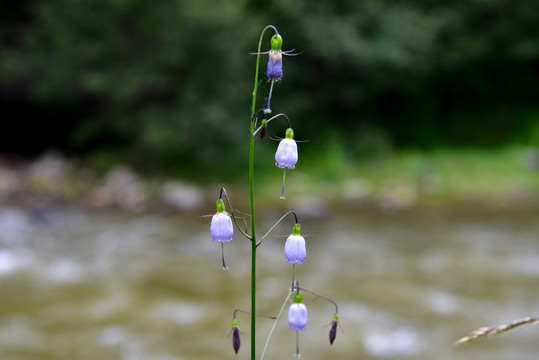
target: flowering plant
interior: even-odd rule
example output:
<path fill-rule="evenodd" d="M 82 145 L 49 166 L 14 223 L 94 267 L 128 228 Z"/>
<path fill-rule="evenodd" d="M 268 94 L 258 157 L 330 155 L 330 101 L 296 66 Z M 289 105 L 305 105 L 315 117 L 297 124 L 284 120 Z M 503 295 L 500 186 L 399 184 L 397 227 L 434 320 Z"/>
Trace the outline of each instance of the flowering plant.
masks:
<path fill-rule="evenodd" d="M 263 359 L 276 325 L 292 295 L 294 295 L 294 301 L 289 308 L 288 315 L 289 328 L 296 332 L 296 355 L 299 356 L 299 332 L 306 329 L 308 318 L 307 306 L 303 301 L 302 291 L 331 302 L 335 305 L 335 311 L 329 337 L 331 345 L 335 339 L 338 316 L 337 304 L 330 299 L 315 292 L 299 286 L 299 282 L 295 278 L 295 266 L 304 263 L 306 256 L 306 245 L 305 238 L 300 234 L 301 228 L 296 213 L 292 211 L 287 212 L 259 239 L 256 231 L 254 191 L 254 151 L 255 141 L 257 137 L 263 138 L 269 125 L 273 120 L 282 118 L 286 119 L 288 126 L 284 138 L 280 140 L 275 155 L 276 166 L 283 169 L 283 181 L 280 199 L 284 199 L 286 169 L 294 169 L 298 161 L 298 151 L 290 119 L 287 115 L 281 113 L 266 119 L 272 112 L 270 102 L 274 84 L 283 78 L 283 55 L 293 56 L 292 51 L 282 51 L 283 38 L 274 26 L 268 25 L 263 30 L 259 38 L 258 51 L 252 54 L 257 56 L 250 121 L 249 171 L 250 219 L 250 231 L 239 226 L 225 188 L 221 189 L 216 205 L 217 211 L 212 217 L 210 230 L 213 241 L 221 244 L 223 269 L 228 269 L 225 263 L 224 243 L 232 241 L 235 226 L 241 235 L 251 241 L 251 307 L 250 311 L 238 309 L 234 310 L 231 332 L 234 352 L 238 353 L 241 345 L 240 332 L 237 317 L 238 312 L 251 314 L 250 340 L 251 360 L 256 359 L 256 319 L 258 315 L 274 320 L 274 324 L 267 338 L 265 346 L 259 359 Z M 257 250 L 262 242 L 288 215 L 293 215 L 295 219 L 292 234 L 287 238 L 284 248 L 285 262 L 292 264 L 292 284 L 277 316 L 260 315 L 256 313 L 256 296 L 257 292 L 256 271 Z M 257 101 L 259 64 L 261 55 L 268 55 L 268 60 L 266 72 L 270 87 L 267 101 L 261 109 L 257 112 Z M 274 34 L 270 41 L 271 49 L 265 52 L 261 52 L 262 39 L 264 35 L 267 30 L 273 30 Z M 264 116 L 259 125 L 258 116 L 261 112 Z M 227 204 L 229 212 L 225 211 Z"/>

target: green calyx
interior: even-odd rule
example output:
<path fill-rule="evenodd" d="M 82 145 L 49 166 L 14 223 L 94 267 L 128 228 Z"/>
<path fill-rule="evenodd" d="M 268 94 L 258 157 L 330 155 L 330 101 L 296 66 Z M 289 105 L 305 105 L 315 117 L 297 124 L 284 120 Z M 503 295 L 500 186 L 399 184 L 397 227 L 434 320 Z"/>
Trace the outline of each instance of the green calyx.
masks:
<path fill-rule="evenodd" d="M 334 321 L 338 321 L 339 319 L 339 318 L 338 314 L 334 314 L 333 319 Z"/>
<path fill-rule="evenodd" d="M 235 319 L 232 320 L 232 325 L 233 327 L 237 327 L 238 325 L 238 321 Z"/>
<path fill-rule="evenodd" d="M 224 212 L 225 210 L 225 206 L 223 201 L 221 200 L 223 199 L 218 199 L 216 203 L 217 212 Z"/>
<path fill-rule="evenodd" d="M 287 139 L 293 139 L 294 137 L 294 132 L 292 128 L 288 128 L 286 131 L 285 135 Z"/>
<path fill-rule="evenodd" d="M 293 230 L 293 235 L 300 235 L 301 227 L 299 223 L 298 223 L 294 225 Z"/>
<path fill-rule="evenodd" d="M 271 49 L 274 50 L 280 51 L 282 48 L 282 40 L 283 42 L 281 35 L 277 34 L 275 34 L 271 39 Z"/>
<path fill-rule="evenodd" d="M 295 294 L 294 298 L 294 302 L 297 303 L 301 303 L 302 301 L 302 293 L 298 291 Z"/>

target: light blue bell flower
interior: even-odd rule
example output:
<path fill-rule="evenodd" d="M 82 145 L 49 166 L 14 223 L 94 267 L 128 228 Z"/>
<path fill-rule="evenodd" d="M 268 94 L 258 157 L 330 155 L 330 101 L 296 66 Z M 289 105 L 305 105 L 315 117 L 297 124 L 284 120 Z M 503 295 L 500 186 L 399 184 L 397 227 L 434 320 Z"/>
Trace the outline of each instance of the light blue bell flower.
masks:
<path fill-rule="evenodd" d="M 289 329 L 295 331 L 304 331 L 308 321 L 308 312 L 306 306 L 302 302 L 302 295 L 299 291 L 295 295 L 295 302 L 290 305 L 288 315 L 288 321 Z"/>
<path fill-rule="evenodd" d="M 294 134 L 293 130 L 290 128 L 286 130 L 286 137 L 280 141 L 279 145 L 275 155 L 276 166 L 280 168 L 285 168 L 294 169 L 296 164 L 298 160 L 298 153 L 296 141 L 293 138 Z"/>
<path fill-rule="evenodd" d="M 306 248 L 305 239 L 300 234 L 301 225 L 295 224 L 293 229 L 293 233 L 287 238 L 284 249 L 284 253 L 286 260 L 286 262 L 294 264 L 303 264 L 306 257 Z"/>
<path fill-rule="evenodd" d="M 228 242 L 232 241 L 233 231 L 233 226 L 231 218 L 229 214 L 225 211 L 225 207 L 223 202 L 220 198 L 217 202 L 217 211 L 212 217 L 210 229 L 211 235 L 215 242 L 221 243 Z"/>

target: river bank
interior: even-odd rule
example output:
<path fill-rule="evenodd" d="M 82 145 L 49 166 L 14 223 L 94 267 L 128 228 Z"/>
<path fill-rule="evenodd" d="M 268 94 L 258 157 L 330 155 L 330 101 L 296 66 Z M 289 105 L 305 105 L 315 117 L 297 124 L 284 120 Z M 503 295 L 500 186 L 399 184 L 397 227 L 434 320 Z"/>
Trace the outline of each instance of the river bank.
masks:
<path fill-rule="evenodd" d="M 289 201 L 279 200 L 283 172 L 278 169 L 263 169 L 256 179 L 256 194 L 259 206 L 266 208 L 292 207 L 310 217 L 320 217 L 334 208 L 358 210 L 371 209 L 392 213 L 419 207 L 444 206 L 454 204 L 474 207 L 511 208 L 534 207 L 539 203 L 539 164 L 537 151 L 526 149 L 510 149 L 499 152 L 440 152 L 427 155 L 407 152 L 367 161 L 354 161 L 334 152 L 329 159 L 304 159 L 300 167 L 286 174 L 286 195 Z M 118 209 L 134 213 L 157 212 L 203 213 L 212 210 L 220 188 L 225 185 L 236 207 L 246 209 L 248 202 L 245 185 L 229 184 L 199 184 L 184 179 L 143 176 L 126 165 L 119 165 L 102 174 L 60 154 L 51 152 L 32 159 L 18 159 L 0 155 L 0 202 L 15 204 L 37 211 L 53 203 L 72 203 L 99 209 Z"/>

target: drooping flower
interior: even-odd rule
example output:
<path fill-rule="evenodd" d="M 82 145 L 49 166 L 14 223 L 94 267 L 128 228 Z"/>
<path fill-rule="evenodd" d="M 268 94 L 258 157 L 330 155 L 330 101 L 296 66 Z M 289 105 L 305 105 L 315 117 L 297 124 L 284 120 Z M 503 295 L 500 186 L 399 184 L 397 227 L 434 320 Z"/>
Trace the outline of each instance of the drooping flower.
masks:
<path fill-rule="evenodd" d="M 332 345 L 336 337 L 337 330 L 339 317 L 338 314 L 334 314 L 334 317 L 331 326 L 329 334 L 329 337 L 330 345 Z"/>
<path fill-rule="evenodd" d="M 290 305 L 288 315 L 288 321 L 289 329 L 295 331 L 304 331 L 308 321 L 308 312 L 306 306 L 302 302 L 302 295 L 299 291 L 295 293 L 294 303 Z"/>
<path fill-rule="evenodd" d="M 280 81 L 283 75 L 282 64 L 282 38 L 280 34 L 275 34 L 271 39 L 271 50 L 268 52 L 269 58 L 267 66 L 267 72 L 268 80 Z"/>
<path fill-rule="evenodd" d="M 293 229 L 293 233 L 288 237 L 285 244 L 284 251 L 286 262 L 294 264 L 303 264 L 306 257 L 306 248 L 305 239 L 300 234 L 301 227 L 299 224 L 295 224 Z"/>
<path fill-rule="evenodd" d="M 272 80 L 279 81 L 283 78 L 282 61 L 282 52 L 279 50 L 269 50 L 269 58 L 267 66 L 267 72 L 268 80 Z"/>
<path fill-rule="evenodd" d="M 280 168 L 285 168 L 294 169 L 296 164 L 298 160 L 298 154 L 297 145 L 294 139 L 294 133 L 292 128 L 288 128 L 286 131 L 286 137 L 279 142 L 278 148 L 275 155 L 276 166 Z"/>
<path fill-rule="evenodd" d="M 212 217 L 210 229 L 214 241 L 219 243 L 228 242 L 232 240 L 233 232 L 233 226 L 231 218 L 229 214 L 225 210 L 225 206 L 222 200 L 220 199 L 216 202 L 217 211 Z"/>

